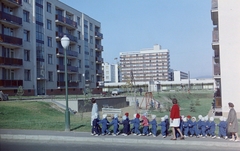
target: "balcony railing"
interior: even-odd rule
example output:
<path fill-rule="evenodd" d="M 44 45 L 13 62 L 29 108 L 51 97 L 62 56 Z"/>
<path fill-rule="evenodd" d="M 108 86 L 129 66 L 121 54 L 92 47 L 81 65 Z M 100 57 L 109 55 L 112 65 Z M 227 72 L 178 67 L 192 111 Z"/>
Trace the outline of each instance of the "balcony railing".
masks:
<path fill-rule="evenodd" d="M 69 34 L 63 33 L 56 31 L 56 37 L 62 38 L 65 34 L 70 40 L 70 41 L 77 42 L 77 37 L 74 36 Z"/>
<path fill-rule="evenodd" d="M 96 72 L 96 74 L 102 74 L 104 72 L 101 70 L 97 69 Z"/>
<path fill-rule="evenodd" d="M 0 65 L 11 65 L 22 66 L 23 64 L 23 63 L 22 59 L 10 58 L 4 57 L 0 57 Z"/>
<path fill-rule="evenodd" d="M 14 87 L 23 86 L 23 80 L 5 80 L 1 79 L 0 82 L 0 86 L 7 87 Z"/>
<path fill-rule="evenodd" d="M 18 5 L 22 5 L 22 0 L 5 0 L 10 2 Z"/>
<path fill-rule="evenodd" d="M 220 75 L 221 74 L 220 71 L 220 64 L 214 64 L 214 75 Z"/>
<path fill-rule="evenodd" d="M 22 39 L 10 36 L 6 35 L 0 34 L 0 42 L 1 42 L 17 45 L 22 45 Z"/>
<path fill-rule="evenodd" d="M 77 22 L 74 21 L 65 17 L 60 15 L 56 15 L 55 18 L 55 19 L 67 24 L 75 28 L 77 28 Z"/>
<path fill-rule="evenodd" d="M 102 39 L 103 39 L 103 34 L 99 32 L 95 32 L 95 37 Z"/>
<path fill-rule="evenodd" d="M 69 50 L 66 51 L 67 56 L 79 57 L 78 56 L 78 52 Z M 56 52 L 58 55 L 58 53 L 62 55 L 64 55 L 64 49 L 62 48 L 56 48 Z"/>
<path fill-rule="evenodd" d="M 218 9 L 218 0 L 212 0 L 212 10 L 214 10 Z"/>
<path fill-rule="evenodd" d="M 22 25 L 22 18 L 9 14 L 8 14 L 4 12 L 0 11 L 0 19 L 3 20 L 13 23 L 20 25 Z"/>
<path fill-rule="evenodd" d="M 68 87 L 78 87 L 79 86 L 79 82 L 73 81 L 69 82 L 68 83 Z M 57 81 L 57 86 L 60 87 L 65 87 L 65 81 Z"/>
<path fill-rule="evenodd" d="M 99 57 L 96 57 L 96 61 L 99 62 L 103 62 L 103 58 Z"/>
<path fill-rule="evenodd" d="M 215 27 L 212 33 L 212 38 L 213 42 L 219 42 L 219 32 Z"/>
<path fill-rule="evenodd" d="M 67 71 L 72 72 L 78 72 L 78 67 L 72 66 L 67 66 Z M 65 65 L 57 65 L 57 70 L 64 71 L 65 71 Z"/>
<path fill-rule="evenodd" d="M 95 48 L 102 51 L 103 50 L 103 46 L 99 44 L 95 44 Z"/>

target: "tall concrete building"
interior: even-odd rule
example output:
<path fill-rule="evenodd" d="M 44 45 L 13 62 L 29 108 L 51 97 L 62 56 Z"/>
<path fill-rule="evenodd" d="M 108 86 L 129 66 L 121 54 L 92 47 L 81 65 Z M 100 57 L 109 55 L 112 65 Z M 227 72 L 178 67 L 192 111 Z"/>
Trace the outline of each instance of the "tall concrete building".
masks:
<path fill-rule="evenodd" d="M 85 87 L 85 83 L 96 92 L 101 91 L 98 87 L 98 81 L 102 81 L 102 77 L 103 73 L 102 68 L 102 64 L 103 60 L 102 55 L 103 48 L 102 44 L 103 35 L 101 32 L 101 23 L 69 6 L 57 0 L 1 0 L 0 7 L 1 7 L 0 18 L 0 90 L 11 95 L 15 95 L 17 91 L 18 86 L 23 86 L 24 91 L 24 95 L 38 95 L 65 94 L 64 69 L 64 51 L 61 45 L 60 41 L 63 35 L 67 35 L 70 40 L 70 44 L 66 51 L 67 55 L 67 66 L 69 94 L 80 94 Z"/>
<path fill-rule="evenodd" d="M 105 63 L 103 64 L 104 72 L 104 82 L 107 83 L 116 83 L 121 82 L 120 79 L 120 72 L 118 64 L 113 64 Z"/>
<path fill-rule="evenodd" d="M 153 48 L 146 49 L 138 51 L 132 52 L 122 52 L 120 53 L 121 77 L 122 81 L 125 82 L 131 80 L 133 75 L 135 82 L 140 82 L 140 81 L 144 82 L 155 81 L 167 81 L 171 80 L 170 71 L 170 59 L 169 50 L 165 49 L 161 49 L 160 45 L 154 45 Z"/>
<path fill-rule="evenodd" d="M 215 96 L 216 106 L 219 111 L 223 113 L 224 117 L 228 114 L 229 110 L 228 106 L 228 102 L 234 103 L 239 119 L 240 115 L 240 100 L 239 102 L 240 94 L 240 88 L 239 84 L 240 78 L 240 67 L 239 69 L 240 61 L 240 51 L 239 53 L 240 43 L 239 41 L 240 37 L 240 0 L 212 0 L 211 18 L 213 23 L 212 42 L 212 47 L 214 52 L 213 61 L 213 71 L 215 81 L 216 89 Z"/>

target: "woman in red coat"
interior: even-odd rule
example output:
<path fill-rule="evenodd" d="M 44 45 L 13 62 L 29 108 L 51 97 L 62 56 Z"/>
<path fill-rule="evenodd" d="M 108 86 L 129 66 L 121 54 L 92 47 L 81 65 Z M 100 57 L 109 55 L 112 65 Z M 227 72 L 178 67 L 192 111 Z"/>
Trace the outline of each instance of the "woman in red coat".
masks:
<path fill-rule="evenodd" d="M 170 139 L 172 140 L 176 140 L 176 136 L 175 129 L 178 131 L 181 136 L 181 138 L 179 139 L 183 140 L 184 138 L 182 134 L 182 133 L 179 128 L 180 124 L 180 112 L 179 105 L 177 103 L 177 99 L 176 98 L 172 99 L 172 101 L 173 105 L 170 112 L 170 127 L 172 128 L 173 138 Z"/>

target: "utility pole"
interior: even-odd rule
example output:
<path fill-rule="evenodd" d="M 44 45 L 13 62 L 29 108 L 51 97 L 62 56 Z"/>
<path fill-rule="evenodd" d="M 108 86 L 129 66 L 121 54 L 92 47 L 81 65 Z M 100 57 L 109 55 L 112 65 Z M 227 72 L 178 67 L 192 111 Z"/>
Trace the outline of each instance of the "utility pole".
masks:
<path fill-rule="evenodd" d="M 190 86 L 190 71 L 188 71 L 188 91 L 190 92 L 191 87 Z"/>

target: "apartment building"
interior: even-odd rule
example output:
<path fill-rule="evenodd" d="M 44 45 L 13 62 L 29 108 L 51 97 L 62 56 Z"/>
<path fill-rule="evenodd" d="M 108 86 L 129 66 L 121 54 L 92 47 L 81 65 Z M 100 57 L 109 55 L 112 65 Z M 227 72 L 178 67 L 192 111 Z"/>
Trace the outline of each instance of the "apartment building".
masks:
<path fill-rule="evenodd" d="M 101 32 L 101 26 L 100 22 L 57 0 L 1 0 L 0 5 L 1 10 L 0 15 L 0 90 L 10 95 L 15 95 L 19 86 L 23 86 L 24 91 L 24 95 L 44 95 L 65 94 L 65 88 L 64 71 L 65 67 L 64 62 L 64 50 L 60 43 L 61 39 L 65 34 L 70 40 L 70 44 L 66 51 L 67 57 L 67 73 L 69 94 L 81 94 L 86 85 L 92 89 L 93 89 L 95 93 L 102 91 L 98 87 L 98 81 L 102 81 L 102 74 L 103 76 L 102 65 L 103 60 L 102 56 L 103 48 L 102 44 L 103 35 Z"/>
<path fill-rule="evenodd" d="M 240 0 L 230 0 L 226 1 L 222 0 L 212 0 L 211 17 L 213 23 L 212 42 L 212 48 L 214 53 L 213 60 L 213 72 L 215 83 L 216 91 L 214 96 L 215 96 L 216 107 L 218 112 L 222 112 L 224 116 L 227 116 L 229 110 L 228 106 L 228 102 L 232 102 L 235 106 L 235 110 L 237 111 L 238 117 L 240 117 L 240 100 L 239 102 L 240 94 L 240 88 L 239 84 L 240 78 L 240 67 L 239 69 L 240 61 L 240 55 L 239 51 L 240 45 L 239 39 L 240 39 Z"/>
<path fill-rule="evenodd" d="M 117 64 L 110 64 L 105 62 L 103 65 L 104 71 L 104 82 L 107 83 L 117 83 L 122 81 L 120 81 L 120 77 L 121 73 L 120 75 L 119 65 Z"/>
<path fill-rule="evenodd" d="M 172 77 L 171 81 L 180 81 L 186 79 L 188 79 L 188 73 L 182 72 L 184 71 L 172 70 L 171 73 L 171 77 Z"/>
<path fill-rule="evenodd" d="M 124 82 L 135 79 L 134 80 L 135 82 L 139 82 L 160 81 L 168 81 L 171 79 L 170 74 L 170 59 L 169 50 L 165 49 L 161 49 L 160 45 L 154 45 L 153 48 L 146 49 L 138 51 L 132 52 L 120 52 L 121 80 Z"/>

